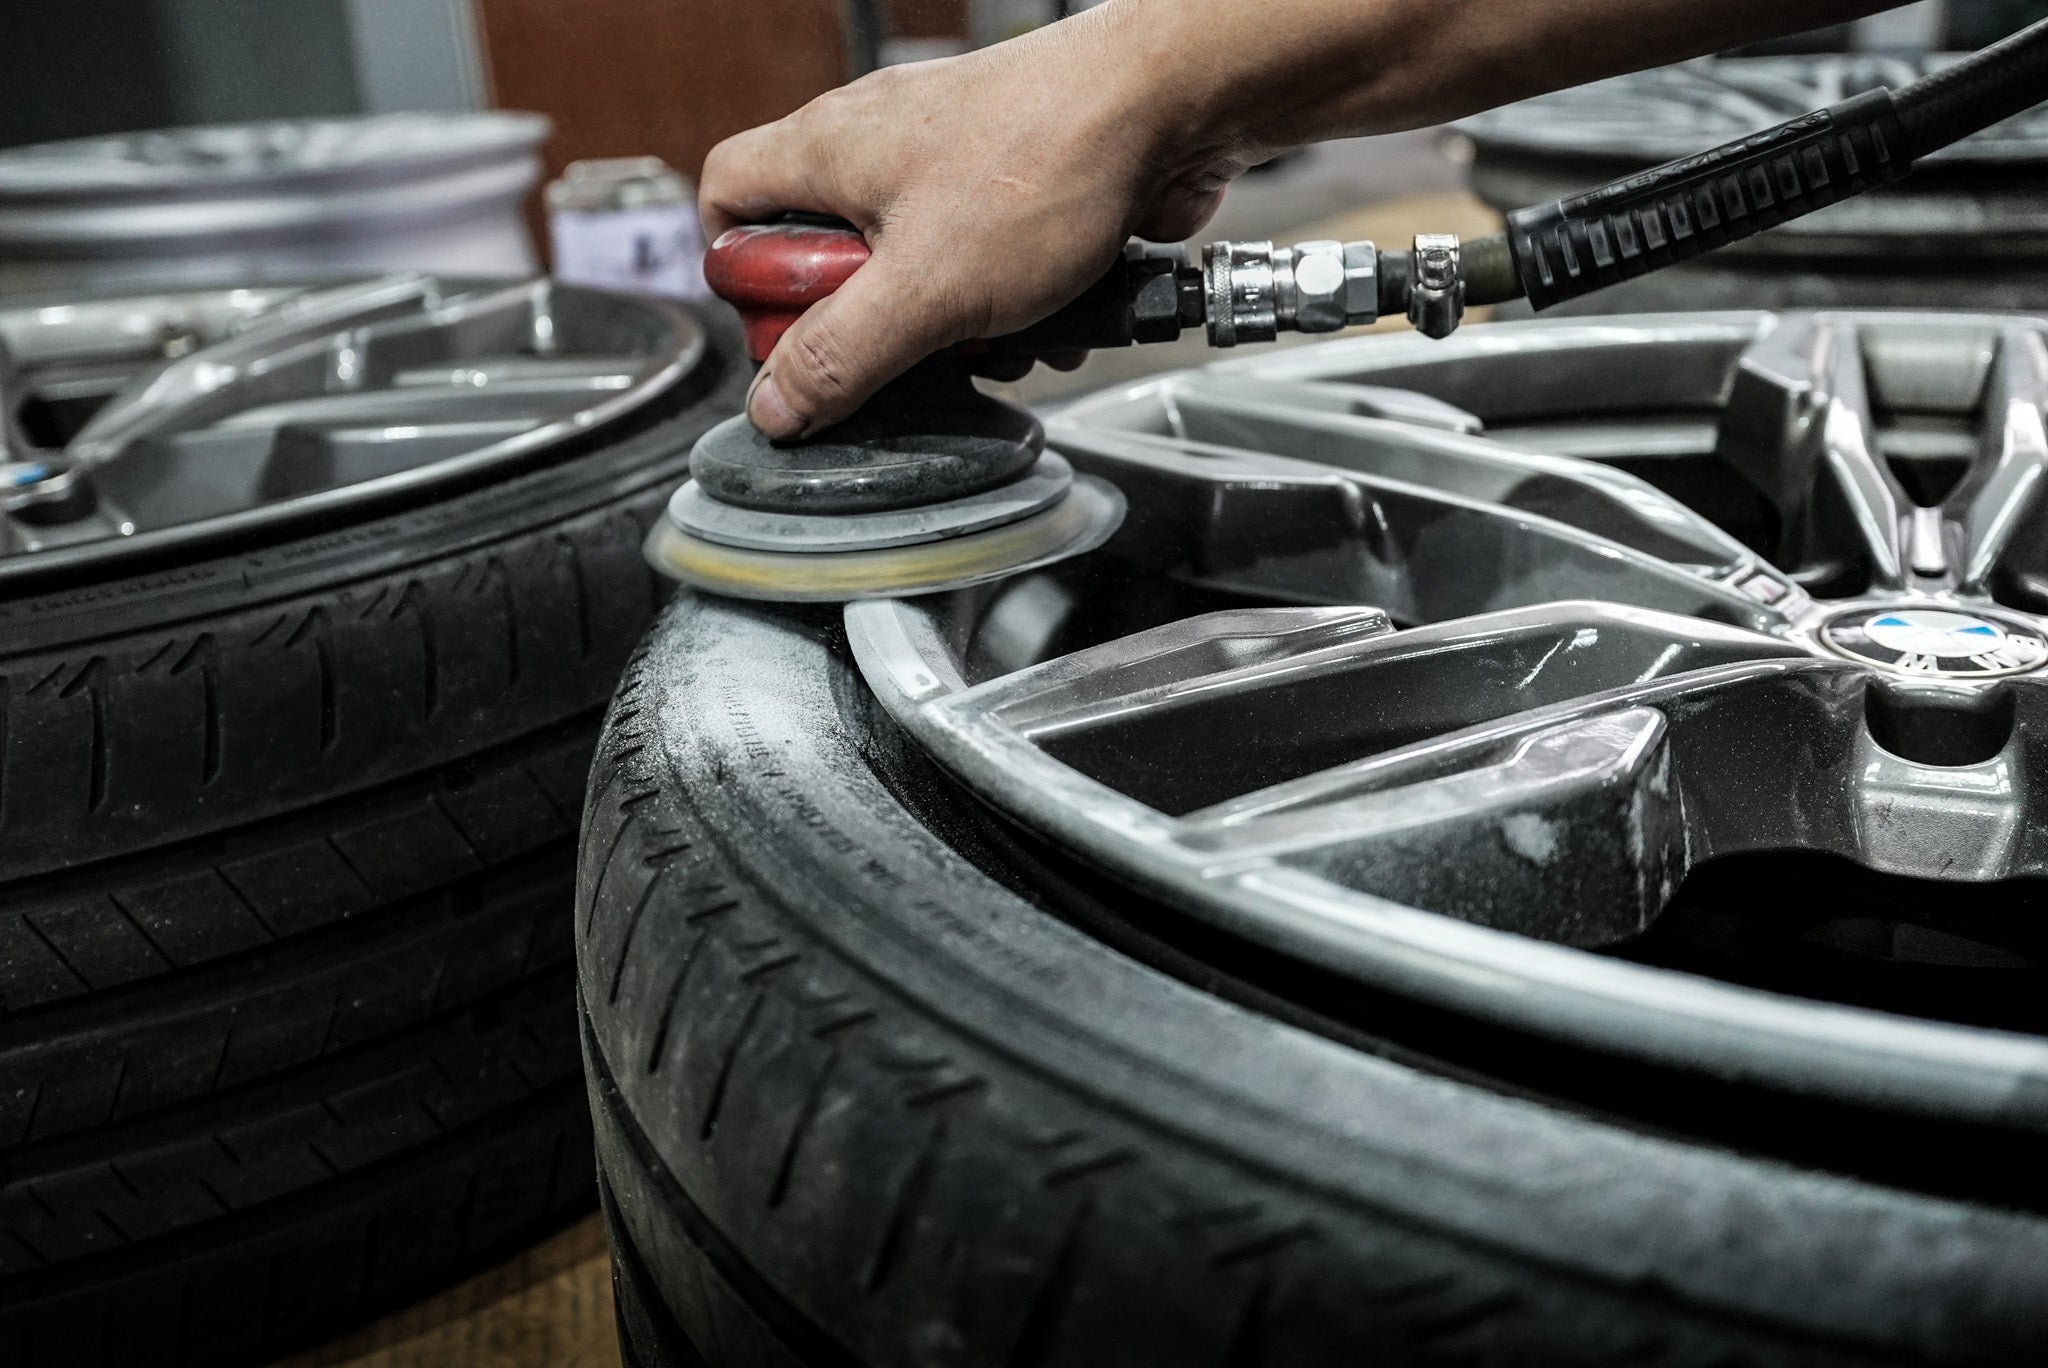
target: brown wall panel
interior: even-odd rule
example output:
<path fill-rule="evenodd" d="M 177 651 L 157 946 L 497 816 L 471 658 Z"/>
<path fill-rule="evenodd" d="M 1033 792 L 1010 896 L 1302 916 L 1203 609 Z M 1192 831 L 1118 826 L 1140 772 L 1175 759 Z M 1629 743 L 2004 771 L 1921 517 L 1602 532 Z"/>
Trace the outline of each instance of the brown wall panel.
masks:
<path fill-rule="evenodd" d="M 542 111 L 555 120 L 555 132 L 546 150 L 550 177 L 571 160 L 653 153 L 694 178 L 707 151 L 725 136 L 787 113 L 846 78 L 848 62 L 838 0 L 474 0 L 498 107 Z"/>
<path fill-rule="evenodd" d="M 894 37 L 909 39 L 967 39 L 970 30 L 967 0 L 888 0 L 886 11 L 890 32 Z"/>

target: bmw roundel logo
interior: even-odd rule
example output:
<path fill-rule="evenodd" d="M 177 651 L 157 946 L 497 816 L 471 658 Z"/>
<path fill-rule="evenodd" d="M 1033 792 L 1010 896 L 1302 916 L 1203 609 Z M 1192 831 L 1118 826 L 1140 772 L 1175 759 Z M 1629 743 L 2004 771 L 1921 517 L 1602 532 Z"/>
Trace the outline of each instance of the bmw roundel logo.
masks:
<path fill-rule="evenodd" d="M 1821 632 L 1826 643 L 1841 654 L 1892 673 L 1915 677 L 1963 679 L 2004 676 L 2032 671 L 2048 661 L 2048 643 L 2037 626 L 2020 619 L 1973 609 L 1968 611 L 1919 607 L 1858 609 L 1829 620 Z"/>

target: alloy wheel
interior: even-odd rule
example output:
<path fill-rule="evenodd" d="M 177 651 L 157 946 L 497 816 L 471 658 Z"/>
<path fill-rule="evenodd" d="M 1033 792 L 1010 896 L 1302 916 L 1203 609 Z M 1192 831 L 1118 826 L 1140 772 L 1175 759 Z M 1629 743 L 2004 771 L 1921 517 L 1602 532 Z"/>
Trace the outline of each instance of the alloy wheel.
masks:
<path fill-rule="evenodd" d="M 2048 323 L 2011 315 L 1744 313 L 1496 325 L 1439 344 L 1412 337 L 1355 339 L 1168 376 L 1082 400 L 1047 422 L 1050 444 L 1126 493 L 1130 521 L 1102 554 L 991 590 L 849 607 L 847 630 L 866 680 L 892 715 L 955 780 L 1011 818 L 1187 915 L 1333 972 L 1499 1023 L 1628 1056 L 1865 1104 L 2048 1128 L 2030 1080 L 2048 1063 L 2036 1030 L 2047 942 L 2037 928 L 2048 837 L 2035 815 L 2048 789 L 2048 439 Z"/>

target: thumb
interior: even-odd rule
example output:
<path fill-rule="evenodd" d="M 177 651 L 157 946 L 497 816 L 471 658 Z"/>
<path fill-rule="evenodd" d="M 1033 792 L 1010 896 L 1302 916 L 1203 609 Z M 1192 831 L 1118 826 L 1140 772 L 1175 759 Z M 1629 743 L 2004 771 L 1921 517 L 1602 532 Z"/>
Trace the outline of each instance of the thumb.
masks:
<path fill-rule="evenodd" d="M 749 416 L 764 434 L 779 441 L 805 436 L 846 418 L 880 387 L 922 359 L 966 336 L 973 324 L 940 304 L 926 272 L 914 272 L 896 264 L 911 252 L 900 249 L 893 253 L 877 252 L 834 293 L 809 308 L 781 338 L 757 378 L 749 398 Z"/>
<path fill-rule="evenodd" d="M 1153 242 L 1177 242 L 1193 237 L 1209 222 L 1223 202 L 1226 186 L 1204 188 L 1182 184 L 1167 187 L 1148 208 L 1133 228 L 1137 236 Z"/>

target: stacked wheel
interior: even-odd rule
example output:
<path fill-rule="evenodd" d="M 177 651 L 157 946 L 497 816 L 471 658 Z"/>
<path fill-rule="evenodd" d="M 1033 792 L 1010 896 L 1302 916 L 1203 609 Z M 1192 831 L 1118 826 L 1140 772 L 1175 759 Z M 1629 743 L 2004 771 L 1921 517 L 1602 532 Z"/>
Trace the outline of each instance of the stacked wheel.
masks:
<path fill-rule="evenodd" d="M 305 295 L 74 416 L 42 394 L 16 394 L 56 489 L 9 502 L 0 585 L 0 1362 L 122 1364 L 254 1362 L 423 1293 L 590 1208 L 591 1155 L 573 1014 L 570 916 L 577 815 L 601 707 L 664 593 L 638 552 L 701 431 L 736 409 L 744 380 L 723 321 L 543 283 L 493 291 L 412 279 Z"/>

